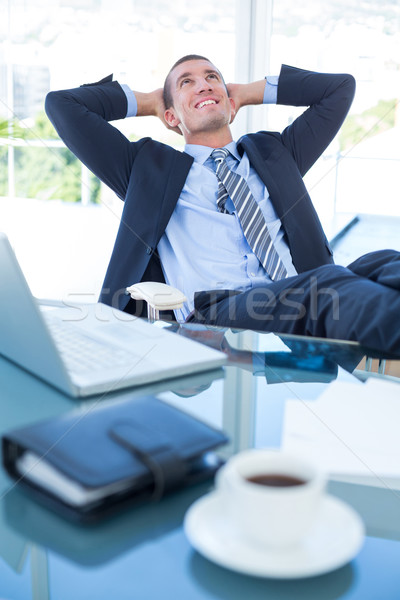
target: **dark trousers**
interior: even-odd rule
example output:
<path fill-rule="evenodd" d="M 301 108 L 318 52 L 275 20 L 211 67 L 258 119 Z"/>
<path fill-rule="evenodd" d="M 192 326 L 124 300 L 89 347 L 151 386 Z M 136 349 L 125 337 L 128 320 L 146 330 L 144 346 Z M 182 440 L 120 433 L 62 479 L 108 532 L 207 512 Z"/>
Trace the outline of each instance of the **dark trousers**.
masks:
<path fill-rule="evenodd" d="M 322 337 L 354 341 L 382 353 L 400 355 L 400 253 L 391 249 L 366 254 L 346 267 L 335 265 L 325 265 L 290 278 L 241 292 L 233 290 L 214 290 L 195 293 L 195 308 L 191 321 L 227 327 Z"/>

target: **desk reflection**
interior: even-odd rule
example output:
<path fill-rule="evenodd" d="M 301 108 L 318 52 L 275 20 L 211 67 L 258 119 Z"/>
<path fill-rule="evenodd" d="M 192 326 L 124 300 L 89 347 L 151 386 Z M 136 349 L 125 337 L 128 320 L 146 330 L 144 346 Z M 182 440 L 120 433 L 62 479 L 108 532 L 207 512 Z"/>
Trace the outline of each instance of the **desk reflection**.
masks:
<path fill-rule="evenodd" d="M 87 528 L 69 523 L 38 504 L 16 487 L 12 487 L 4 472 L 0 476 L 2 496 L 0 503 L 0 557 L 14 573 L 20 573 L 29 562 L 32 575 L 32 598 L 43 600 L 52 597 L 49 562 L 54 556 L 61 557 L 63 579 L 68 587 L 69 563 L 74 563 L 95 583 L 96 571 L 106 566 L 118 573 L 120 564 L 138 565 L 147 558 L 146 548 L 151 547 L 154 564 L 173 548 L 176 564 L 187 585 L 194 580 L 196 588 L 203 588 L 204 593 L 232 599 L 237 597 L 230 586 L 236 581 L 242 593 L 250 593 L 255 598 L 265 597 L 266 590 L 271 590 L 271 598 L 283 592 L 280 582 L 267 582 L 230 573 L 210 563 L 191 551 L 181 530 L 184 514 L 189 506 L 212 487 L 212 481 L 173 493 L 158 504 L 137 506 L 93 527 Z M 292 397 L 295 389 L 298 398 L 309 398 L 310 389 L 317 395 L 330 382 L 343 376 L 343 369 L 351 375 L 366 352 L 359 345 L 287 336 L 183 325 L 174 327 L 177 335 L 184 335 L 223 351 L 228 358 L 225 369 L 127 390 L 123 396 L 158 394 L 198 417 L 208 419 L 227 433 L 232 442 L 219 454 L 224 458 L 245 448 L 279 444 L 282 413 L 287 398 Z M 11 364 L 0 359 L 0 378 L 3 382 L 0 406 L 2 416 L 1 431 L 7 430 L 99 402 L 96 397 L 77 403 Z M 399 529 L 394 524 L 398 501 L 388 490 L 367 490 L 365 486 L 331 483 L 330 491 L 351 504 L 362 514 L 371 535 L 396 540 L 400 539 Z M 349 566 L 321 578 L 332 586 L 332 598 L 341 597 L 352 584 L 354 570 Z M 308 599 L 320 597 L 321 589 L 310 581 L 303 581 L 301 590 Z M 285 589 L 288 593 L 300 588 L 288 583 Z M 202 577 L 211 575 L 214 581 L 207 583 Z M 378 514 L 375 508 L 378 504 L 386 509 Z M 96 589 L 96 597 L 103 598 L 102 590 Z"/>
<path fill-rule="evenodd" d="M 337 378 L 338 365 L 351 374 L 365 355 L 365 350 L 358 345 L 303 338 L 273 334 L 257 334 L 250 332 L 237 332 L 227 329 L 208 327 L 186 324 L 171 327 L 179 335 L 187 337 L 225 353 L 228 359 L 227 365 L 236 367 L 247 371 L 256 376 L 264 376 L 267 384 L 272 384 L 288 382 L 329 382 Z M 262 350 L 262 345 L 271 346 L 281 346 L 278 350 Z"/>

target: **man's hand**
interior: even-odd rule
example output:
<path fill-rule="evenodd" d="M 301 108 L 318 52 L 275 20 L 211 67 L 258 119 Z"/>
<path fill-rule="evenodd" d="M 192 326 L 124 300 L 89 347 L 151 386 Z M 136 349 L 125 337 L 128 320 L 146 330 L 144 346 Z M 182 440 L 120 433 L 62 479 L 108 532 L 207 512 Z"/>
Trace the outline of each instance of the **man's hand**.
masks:
<path fill-rule="evenodd" d="M 262 104 L 263 100 L 265 85 L 265 79 L 245 84 L 241 84 L 233 83 L 227 84 L 228 96 L 233 99 L 235 104 L 235 108 L 231 121 L 233 121 L 240 108 L 244 106 Z"/>
<path fill-rule="evenodd" d="M 167 122 L 164 117 L 166 108 L 163 97 L 163 88 L 159 88 L 151 93 L 153 97 L 154 101 L 155 112 L 154 114 L 161 120 L 165 127 L 181 135 L 183 135 L 178 127 L 171 127 Z"/>
<path fill-rule="evenodd" d="M 174 127 L 169 126 L 164 117 L 165 111 L 165 106 L 163 98 L 163 88 L 159 88 L 151 92 L 145 93 L 134 91 L 138 105 L 137 116 L 157 116 L 167 128 L 180 134 L 182 134 L 178 127 L 172 128 Z"/>

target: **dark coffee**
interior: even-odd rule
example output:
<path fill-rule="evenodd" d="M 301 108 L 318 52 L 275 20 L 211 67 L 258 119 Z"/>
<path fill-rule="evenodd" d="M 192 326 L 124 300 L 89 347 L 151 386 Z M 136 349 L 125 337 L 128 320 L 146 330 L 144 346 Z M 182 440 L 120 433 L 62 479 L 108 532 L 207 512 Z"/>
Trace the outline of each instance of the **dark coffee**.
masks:
<path fill-rule="evenodd" d="M 252 476 L 246 478 L 249 482 L 261 485 L 275 487 L 289 487 L 301 485 L 305 484 L 306 480 L 296 477 L 288 475 L 283 474 L 271 473 L 270 474 L 266 473 L 267 474 L 260 474 Z"/>

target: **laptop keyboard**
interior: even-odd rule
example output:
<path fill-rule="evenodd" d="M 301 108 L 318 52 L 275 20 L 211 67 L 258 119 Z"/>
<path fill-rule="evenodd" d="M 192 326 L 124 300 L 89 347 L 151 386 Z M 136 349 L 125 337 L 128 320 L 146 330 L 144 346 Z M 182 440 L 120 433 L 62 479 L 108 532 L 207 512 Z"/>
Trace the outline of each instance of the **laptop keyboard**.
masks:
<path fill-rule="evenodd" d="M 72 372 L 81 373 L 88 371 L 109 369 L 117 367 L 131 367 L 134 361 L 138 356 L 112 345 L 107 341 L 103 343 L 87 335 L 81 330 L 70 323 L 53 318 L 49 315 L 45 314 L 45 319 L 54 341 L 61 355 L 63 361 L 67 369 Z"/>

